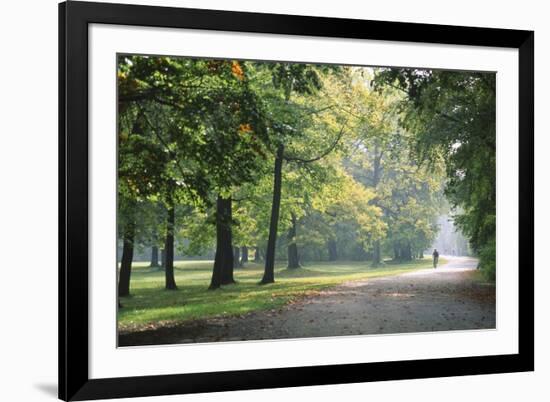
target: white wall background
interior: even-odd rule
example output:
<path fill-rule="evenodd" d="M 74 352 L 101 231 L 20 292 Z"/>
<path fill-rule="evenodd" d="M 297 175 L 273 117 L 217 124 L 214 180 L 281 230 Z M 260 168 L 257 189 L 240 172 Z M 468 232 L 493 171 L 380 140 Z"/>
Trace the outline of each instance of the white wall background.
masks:
<path fill-rule="evenodd" d="M 0 399 L 8 401 L 55 401 L 57 373 L 57 0 L 27 0 L 18 2 L 2 2 L 0 17 L 0 111 L 0 262 Z M 441 402 L 473 400 L 546 401 L 549 394 L 547 382 L 550 377 L 550 320 L 546 309 L 550 304 L 550 267 L 546 267 L 545 252 L 548 237 L 544 225 L 549 222 L 550 193 L 547 183 L 550 160 L 546 153 L 550 146 L 550 123 L 545 117 L 550 102 L 545 95 L 549 89 L 550 53 L 550 26 L 547 21 L 548 12 L 543 1 L 468 0 L 452 1 L 420 0 L 365 1 L 349 0 L 276 0 L 263 2 L 251 0 L 179 0 L 142 1 L 134 3 L 308 15 L 525 29 L 536 30 L 536 248 L 536 328 L 537 344 L 536 373 L 529 373 L 297 388 L 134 399 L 133 401 L 246 401 L 317 400 L 365 400 Z"/>

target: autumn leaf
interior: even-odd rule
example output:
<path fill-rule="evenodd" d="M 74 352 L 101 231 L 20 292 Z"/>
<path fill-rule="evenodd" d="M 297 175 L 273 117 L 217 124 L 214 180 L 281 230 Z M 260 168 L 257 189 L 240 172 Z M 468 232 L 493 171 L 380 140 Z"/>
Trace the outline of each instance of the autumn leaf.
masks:
<path fill-rule="evenodd" d="M 237 61 L 233 61 L 232 64 L 231 68 L 232 72 L 233 75 L 240 80 L 243 80 L 244 78 L 244 72 L 241 67 L 239 62 Z"/>
<path fill-rule="evenodd" d="M 248 123 L 244 124 L 240 124 L 238 129 L 240 134 L 243 134 L 252 132 L 252 128 L 250 124 Z"/>

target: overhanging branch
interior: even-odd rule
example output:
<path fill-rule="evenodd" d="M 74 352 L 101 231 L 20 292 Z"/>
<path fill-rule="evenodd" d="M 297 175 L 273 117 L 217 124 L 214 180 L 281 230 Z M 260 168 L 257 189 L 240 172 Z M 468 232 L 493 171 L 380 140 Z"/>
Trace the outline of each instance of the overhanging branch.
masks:
<path fill-rule="evenodd" d="M 290 162 L 307 163 L 311 163 L 319 160 L 323 158 L 333 151 L 343 136 L 345 127 L 347 123 L 347 119 L 342 126 L 338 135 L 332 144 L 322 153 L 314 158 L 306 159 L 295 156 L 284 156 L 285 161 Z"/>

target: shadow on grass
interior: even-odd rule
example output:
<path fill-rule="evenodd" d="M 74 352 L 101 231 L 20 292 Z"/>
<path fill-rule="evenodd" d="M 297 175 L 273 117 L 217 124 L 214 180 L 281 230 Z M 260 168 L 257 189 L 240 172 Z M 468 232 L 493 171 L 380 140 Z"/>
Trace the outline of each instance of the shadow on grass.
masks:
<path fill-rule="evenodd" d="M 138 275 L 133 275 L 131 285 L 131 297 L 121 297 L 123 307 L 119 309 L 119 330 L 128 331 L 158 326 L 164 323 L 179 323 L 191 320 L 243 314 L 248 312 L 276 308 L 280 307 L 291 301 L 345 282 L 398 274 L 427 267 L 429 261 L 418 261 L 412 264 L 395 264 L 372 268 L 368 262 L 336 262 L 317 263 L 296 269 L 287 269 L 281 261 L 275 269 L 275 283 L 262 286 L 258 285 L 263 273 L 263 268 L 260 264 L 250 263 L 247 267 L 234 270 L 236 284 L 227 285 L 213 291 L 208 289 L 211 276 L 211 262 L 192 261 L 181 264 L 175 271 L 178 291 L 164 291 L 164 271 L 147 272 L 143 268 Z"/>

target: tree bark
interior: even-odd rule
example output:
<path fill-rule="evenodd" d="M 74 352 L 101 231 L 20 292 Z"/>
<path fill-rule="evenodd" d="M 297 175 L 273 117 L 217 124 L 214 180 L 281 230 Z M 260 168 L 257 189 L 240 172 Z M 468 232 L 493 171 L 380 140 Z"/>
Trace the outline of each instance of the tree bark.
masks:
<path fill-rule="evenodd" d="M 233 266 L 234 260 L 232 245 L 232 233 L 231 229 L 232 215 L 232 203 L 231 198 L 223 198 L 218 194 L 216 205 L 216 251 L 212 277 L 209 289 L 216 289 L 225 284 L 234 283 L 233 274 Z"/>
<path fill-rule="evenodd" d="M 296 217 L 294 213 L 291 213 L 291 226 L 288 233 L 288 269 L 295 269 L 300 268 L 298 250 L 296 242 L 297 226 Z"/>
<path fill-rule="evenodd" d="M 412 256 L 410 244 L 408 241 L 407 243 L 403 245 L 404 244 L 401 245 L 400 256 L 402 261 L 408 261 L 412 260 Z"/>
<path fill-rule="evenodd" d="M 337 244 L 335 239 L 332 238 L 327 241 L 328 255 L 329 261 L 335 261 L 338 259 Z"/>
<path fill-rule="evenodd" d="M 133 259 L 134 245 L 135 228 L 135 224 L 131 221 L 126 227 L 123 239 L 123 248 L 121 260 L 121 266 L 119 276 L 118 297 L 128 296 L 130 293 L 130 285 L 131 267 Z"/>
<path fill-rule="evenodd" d="M 274 283 L 274 274 L 275 252 L 277 232 L 280 209 L 282 178 L 282 169 L 284 153 L 284 145 L 280 144 L 277 150 L 274 169 L 274 177 L 273 196 L 271 216 L 270 222 L 268 242 L 265 259 L 265 266 L 263 278 L 260 283 L 263 284 Z"/>
<path fill-rule="evenodd" d="M 233 249 L 234 263 L 234 267 L 238 268 L 242 267 L 242 262 L 240 259 L 240 249 L 238 246 L 234 246 Z"/>
<path fill-rule="evenodd" d="M 160 250 L 161 258 L 161 268 L 164 269 L 166 265 L 166 253 L 164 248 Z"/>
<path fill-rule="evenodd" d="M 258 245 L 257 247 L 256 245 L 255 250 L 254 262 L 258 263 L 262 261 L 262 254 L 261 249 Z"/>
<path fill-rule="evenodd" d="M 377 141 L 374 149 L 373 172 L 373 186 L 375 191 L 381 180 L 381 163 L 383 152 L 380 147 Z M 380 241 L 375 241 L 372 252 L 372 266 L 375 267 L 379 266 L 381 263 L 381 258 Z M 378 205 L 378 200 L 375 200 L 375 205 Z"/>
<path fill-rule="evenodd" d="M 381 258 L 380 241 L 375 241 L 373 248 L 372 259 L 372 266 L 375 267 L 379 266 L 381 263 Z"/>
<path fill-rule="evenodd" d="M 151 258 L 150 267 L 153 268 L 158 268 L 159 266 L 159 251 L 157 246 L 153 246 L 151 252 Z"/>
<path fill-rule="evenodd" d="M 174 275 L 174 237 L 175 215 L 175 211 L 174 206 L 171 199 L 171 203 L 168 208 L 167 226 L 167 230 L 165 244 L 165 288 L 168 290 L 176 290 L 177 288 Z"/>
<path fill-rule="evenodd" d="M 249 261 L 248 248 L 247 246 L 242 246 L 241 249 L 241 265 L 245 265 L 243 264 Z"/>
<path fill-rule="evenodd" d="M 393 259 L 395 260 L 393 261 L 400 261 L 401 258 L 400 253 L 400 247 L 398 243 L 396 242 L 394 242 L 393 245 L 394 255 Z"/>

